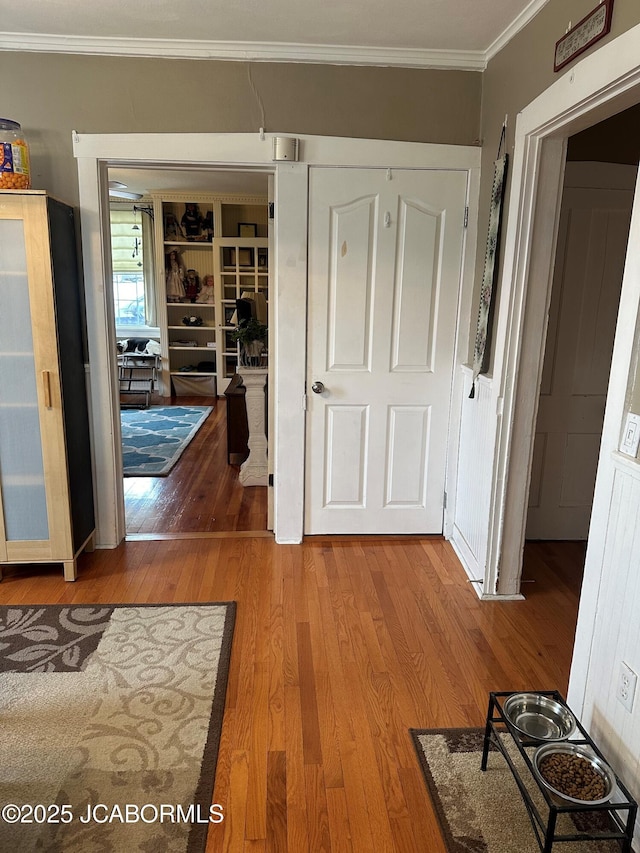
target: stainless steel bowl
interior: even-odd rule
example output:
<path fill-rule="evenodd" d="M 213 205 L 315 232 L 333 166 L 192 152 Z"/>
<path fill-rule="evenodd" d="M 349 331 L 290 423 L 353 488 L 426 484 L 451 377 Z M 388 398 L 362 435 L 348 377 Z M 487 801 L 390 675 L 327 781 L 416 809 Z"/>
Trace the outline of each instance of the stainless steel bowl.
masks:
<path fill-rule="evenodd" d="M 604 803 L 610 800 L 617 785 L 615 775 L 610 767 L 588 747 L 583 745 L 567 743 L 551 743 L 540 746 L 535 750 L 532 761 L 534 772 L 539 781 L 551 792 L 557 797 L 568 802 L 585 805 L 592 805 Z M 558 790 L 551 785 L 540 772 L 540 764 L 546 756 L 559 753 L 563 753 L 583 758 L 589 763 L 591 767 L 603 780 L 605 787 L 605 795 L 601 798 L 593 800 L 587 800 L 572 797 Z"/>
<path fill-rule="evenodd" d="M 515 728 L 522 734 L 533 739 L 543 741 L 561 741 L 569 738 L 574 732 L 576 728 L 576 720 L 570 710 L 563 704 L 547 696 L 536 693 L 520 693 L 509 696 L 503 704 L 503 710 L 505 715 Z"/>

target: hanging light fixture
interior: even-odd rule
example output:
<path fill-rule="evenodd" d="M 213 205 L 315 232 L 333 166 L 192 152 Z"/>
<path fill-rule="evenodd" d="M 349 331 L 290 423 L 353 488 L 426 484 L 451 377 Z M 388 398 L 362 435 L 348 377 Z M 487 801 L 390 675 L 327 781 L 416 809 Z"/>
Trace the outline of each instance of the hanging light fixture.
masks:
<path fill-rule="evenodd" d="M 140 255 L 141 243 L 141 237 L 136 234 L 133 247 L 132 258 L 137 260 L 137 266 L 140 267 L 142 266 Z M 136 232 L 140 232 L 140 227 L 138 223 L 138 217 L 140 209 L 133 204 L 134 219 L 134 223 L 131 229 Z"/>

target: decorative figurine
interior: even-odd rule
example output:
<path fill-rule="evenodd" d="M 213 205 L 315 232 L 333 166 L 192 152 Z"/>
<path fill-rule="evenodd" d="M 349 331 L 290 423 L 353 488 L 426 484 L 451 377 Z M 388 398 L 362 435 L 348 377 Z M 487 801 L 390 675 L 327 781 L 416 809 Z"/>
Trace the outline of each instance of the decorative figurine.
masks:
<path fill-rule="evenodd" d="M 214 301 L 214 275 L 208 274 L 203 277 L 200 293 L 197 298 L 197 303 L 207 303 L 212 304 Z"/>
<path fill-rule="evenodd" d="M 203 320 L 201 316 L 195 315 L 190 315 L 182 317 L 182 322 L 185 326 L 196 327 L 203 325 Z"/>
<path fill-rule="evenodd" d="M 185 211 L 181 220 L 181 225 L 186 235 L 188 241 L 202 240 L 202 227 L 203 221 L 198 204 L 194 203 L 185 203 Z"/>
<path fill-rule="evenodd" d="M 166 260 L 166 283 L 167 303 L 180 302 L 184 299 L 185 293 L 185 289 L 184 285 L 186 274 L 185 266 L 181 255 L 177 250 L 173 249 L 169 253 Z"/>
<path fill-rule="evenodd" d="M 166 212 L 164 218 L 164 240 L 170 242 L 177 242 L 185 240 L 185 234 L 175 215 L 170 212 Z"/>
<path fill-rule="evenodd" d="M 207 242 L 211 242 L 213 238 L 214 234 L 214 228 L 213 211 L 209 209 L 206 213 L 202 223 L 204 237 Z"/>
<path fill-rule="evenodd" d="M 187 269 L 186 278 L 184 285 L 185 296 L 187 300 L 192 303 L 195 303 L 201 288 L 199 276 L 195 269 Z"/>

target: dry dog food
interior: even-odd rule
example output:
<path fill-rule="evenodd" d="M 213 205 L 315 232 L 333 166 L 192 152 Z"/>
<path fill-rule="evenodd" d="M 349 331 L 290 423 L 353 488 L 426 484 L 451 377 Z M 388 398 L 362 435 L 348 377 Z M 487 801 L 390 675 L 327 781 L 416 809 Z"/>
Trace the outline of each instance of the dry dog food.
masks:
<path fill-rule="evenodd" d="M 580 756 L 559 752 L 544 757 L 540 763 L 538 769 L 543 777 L 554 789 L 567 796 L 577 799 L 588 801 L 602 799 L 606 793 L 605 783 L 602 777 L 592 766 L 588 761 Z"/>

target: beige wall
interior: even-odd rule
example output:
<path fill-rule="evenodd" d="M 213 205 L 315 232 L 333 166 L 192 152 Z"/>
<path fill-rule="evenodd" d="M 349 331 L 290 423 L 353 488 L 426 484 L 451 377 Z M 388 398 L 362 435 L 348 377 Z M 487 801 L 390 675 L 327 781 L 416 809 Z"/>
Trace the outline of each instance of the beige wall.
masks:
<path fill-rule="evenodd" d="M 0 52 L 0 79 L 6 82 L 2 94 L 2 115 L 20 122 L 30 141 L 33 165 L 33 185 L 77 205 L 77 178 L 71 140 L 72 129 L 82 133 L 139 132 L 258 132 L 261 125 L 269 132 L 388 139 L 466 145 L 478 144 L 482 77 L 479 72 L 469 72 L 318 65 L 148 59 Z"/>
<path fill-rule="evenodd" d="M 483 99 L 481 125 L 481 136 L 483 145 L 478 248 L 476 268 L 476 286 L 478 294 L 484 260 L 487 219 L 493 168 L 503 121 L 508 115 L 507 152 L 513 154 L 516 121 L 517 114 L 564 73 L 568 73 L 578 59 L 555 74 L 553 70 L 553 58 L 556 41 L 564 34 L 569 22 L 574 25 L 596 6 L 595 0 L 551 0 L 532 21 L 505 46 L 490 62 L 483 76 Z M 611 32 L 592 48 L 592 52 L 640 22 L 640 3 L 636 0 L 615 0 Z M 507 201 L 504 212 L 504 223 L 508 215 L 508 196 L 510 180 L 507 184 Z M 470 337 L 470 353 L 473 348 L 473 333 Z"/>

